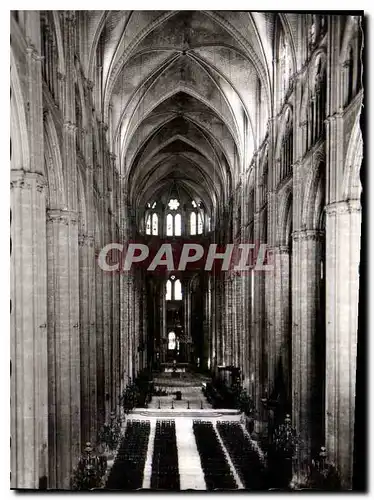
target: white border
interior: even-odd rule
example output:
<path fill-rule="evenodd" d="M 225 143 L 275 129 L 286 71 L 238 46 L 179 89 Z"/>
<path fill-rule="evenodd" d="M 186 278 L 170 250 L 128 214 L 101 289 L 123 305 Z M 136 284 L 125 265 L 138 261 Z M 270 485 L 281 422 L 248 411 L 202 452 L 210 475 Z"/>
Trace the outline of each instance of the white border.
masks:
<path fill-rule="evenodd" d="M 6 499 L 15 494 L 9 490 L 9 472 L 10 468 L 9 445 L 10 424 L 9 413 L 10 392 L 9 387 L 9 359 L 10 355 L 9 338 L 9 197 L 9 69 L 10 65 L 9 54 L 9 10 L 59 9 L 102 10 L 104 4 L 98 1 L 80 2 L 74 1 L 52 3 L 45 1 L 35 3 L 20 1 L 12 3 L 6 2 L 2 4 L 0 20 L 1 52 L 1 63 L 2 75 L 0 92 L 2 117 L 0 134 L 2 158 L 0 192 L 0 224 L 4 236 L 0 250 L 0 260 L 2 264 L 0 314 L 3 329 L 1 343 L 1 392 L 0 455 L 0 485 L 1 497 Z M 105 8 L 116 10 L 133 8 L 139 10 L 167 10 L 172 9 L 193 10 L 209 9 L 222 10 L 252 10 L 305 10 L 305 7 L 310 7 L 314 10 L 364 10 L 367 16 L 366 44 L 367 50 L 373 48 L 373 29 L 371 16 L 374 10 L 372 1 L 367 0 L 357 3 L 353 1 L 341 0 L 327 2 L 326 0 L 315 0 L 308 5 L 295 1 L 285 1 L 281 3 L 265 0 L 256 3 L 240 1 L 221 2 L 215 1 L 195 1 L 191 0 L 184 2 L 167 1 L 153 2 L 144 0 L 133 2 L 114 1 L 105 3 Z M 367 228 L 369 248 L 373 248 L 371 239 L 374 232 L 373 224 L 374 218 L 372 213 L 373 205 L 370 201 L 371 194 L 374 193 L 373 178 L 369 173 L 372 167 L 370 160 L 369 147 L 366 147 L 366 191 L 370 209 L 369 221 Z M 369 315 L 367 327 L 368 347 L 370 347 L 368 358 L 368 398 L 373 386 L 373 371 L 370 367 L 370 361 L 374 360 L 373 351 L 373 342 L 369 342 L 371 319 Z M 374 144 L 372 121 L 373 114 L 370 108 L 371 102 L 366 101 L 366 140 L 368 144 Z M 373 434 L 370 429 L 372 410 L 372 398 L 370 398 L 369 412 L 367 420 L 369 433 L 368 454 L 374 449 Z M 366 57 L 366 65 L 363 70 L 369 73 L 365 84 L 372 87 L 372 67 L 369 61 L 373 60 L 372 53 Z M 374 473 L 372 460 L 369 460 L 368 473 L 369 488 Z M 368 282 L 373 284 L 374 278 L 372 268 L 369 265 Z M 367 303 L 368 313 L 373 310 L 372 296 L 370 294 Z M 252 498 L 263 498 L 272 494 L 250 494 Z M 204 495 L 193 494 L 197 498 Z M 42 493 L 49 496 L 54 493 Z M 139 498 L 144 495 L 135 494 Z M 132 495 L 126 493 L 126 498 Z M 367 261 L 370 253 L 368 250 Z"/>

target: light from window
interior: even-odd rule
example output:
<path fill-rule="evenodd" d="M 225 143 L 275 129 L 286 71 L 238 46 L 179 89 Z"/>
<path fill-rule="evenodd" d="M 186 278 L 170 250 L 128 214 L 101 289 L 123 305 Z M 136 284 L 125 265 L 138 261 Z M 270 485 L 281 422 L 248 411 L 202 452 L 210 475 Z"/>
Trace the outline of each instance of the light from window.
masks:
<path fill-rule="evenodd" d="M 198 234 L 202 234 L 203 232 L 203 221 L 202 216 L 199 212 L 198 217 Z"/>
<path fill-rule="evenodd" d="M 170 280 L 168 280 L 166 284 L 166 299 L 167 301 L 172 300 L 172 284 Z"/>
<path fill-rule="evenodd" d="M 158 217 L 156 213 L 155 212 L 152 216 L 152 234 L 154 235 L 158 235 Z"/>
<path fill-rule="evenodd" d="M 194 212 L 193 211 L 190 215 L 190 234 L 192 235 L 196 235 L 196 213 Z"/>
<path fill-rule="evenodd" d="M 211 231 L 211 218 L 209 215 L 207 218 L 207 227 L 208 231 Z"/>
<path fill-rule="evenodd" d="M 171 331 L 168 335 L 168 349 L 170 350 L 174 350 L 176 347 L 176 337 L 175 333 Z"/>
<path fill-rule="evenodd" d="M 156 202 L 154 202 L 152 206 L 152 208 L 153 210 L 156 206 Z"/>
<path fill-rule="evenodd" d="M 168 205 L 170 210 L 177 210 L 180 204 L 178 200 L 176 199 L 172 199 L 170 200 Z"/>
<path fill-rule="evenodd" d="M 174 232 L 175 236 L 181 236 L 181 216 L 180 214 L 176 214 L 174 220 L 175 228 Z"/>
<path fill-rule="evenodd" d="M 288 88 L 289 83 L 290 71 L 290 57 L 288 45 L 285 36 L 283 36 L 283 42 L 281 50 L 281 67 L 282 83 L 282 87 L 283 95 L 285 94 Z"/>
<path fill-rule="evenodd" d="M 146 234 L 149 235 L 151 234 L 151 217 L 152 216 L 148 215 L 146 221 Z"/>
<path fill-rule="evenodd" d="M 197 208 L 197 205 L 195 201 L 193 199 L 192 204 L 192 206 L 195 208 Z"/>
<path fill-rule="evenodd" d="M 179 279 L 177 279 L 174 284 L 174 300 L 182 300 L 182 290 L 181 283 Z"/>
<path fill-rule="evenodd" d="M 166 222 L 167 220 L 167 231 L 166 231 L 168 236 L 172 236 L 173 234 L 173 216 L 170 214 L 168 214 L 167 217 Z"/>

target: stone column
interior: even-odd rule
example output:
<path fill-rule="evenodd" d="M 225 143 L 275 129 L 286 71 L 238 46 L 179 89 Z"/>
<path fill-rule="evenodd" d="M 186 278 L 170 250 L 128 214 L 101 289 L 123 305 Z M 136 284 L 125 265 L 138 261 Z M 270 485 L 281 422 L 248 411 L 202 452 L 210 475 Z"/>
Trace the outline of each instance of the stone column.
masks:
<path fill-rule="evenodd" d="M 207 277 L 203 276 L 202 279 L 204 293 L 203 298 L 203 354 L 201 364 L 204 368 L 208 368 L 209 364 L 208 360 L 210 359 L 211 347 L 211 339 L 210 335 L 211 329 L 210 330 L 211 310 L 210 294 L 209 283 Z"/>
<path fill-rule="evenodd" d="M 237 351 L 236 366 L 241 367 L 241 376 L 243 375 L 244 369 L 244 365 L 242 357 L 243 349 L 243 342 L 244 344 L 243 333 L 244 324 L 243 317 L 243 302 L 242 304 L 243 294 L 242 278 L 240 275 L 235 277 L 235 286 L 236 308 L 237 311 L 236 316 L 236 331 Z"/>
<path fill-rule="evenodd" d="M 225 365 L 224 352 L 225 347 L 224 332 L 224 325 L 223 321 L 224 307 L 223 301 L 224 291 L 224 280 L 221 278 L 216 281 L 216 307 L 217 313 L 216 317 L 217 321 L 217 365 Z"/>
<path fill-rule="evenodd" d="M 241 277 L 242 283 L 242 296 L 243 318 L 242 348 L 242 356 L 243 378 L 244 376 L 243 383 L 244 388 L 248 391 L 250 390 L 250 382 L 249 384 L 250 376 L 250 330 L 251 302 L 250 293 L 250 271 L 246 271 Z"/>
<path fill-rule="evenodd" d="M 135 369 L 134 371 L 135 377 L 138 375 L 140 367 L 139 362 L 139 353 L 138 349 L 139 345 L 140 321 L 140 302 L 139 277 L 139 273 L 136 273 L 134 283 L 134 336 L 133 355 L 135 363 Z"/>
<path fill-rule="evenodd" d="M 90 365 L 89 360 L 90 356 L 89 349 L 89 319 L 88 270 L 88 242 L 86 234 L 80 232 L 79 237 L 79 282 L 80 316 L 80 344 L 81 368 L 80 372 L 81 382 L 81 437 L 82 449 L 87 441 L 91 441 L 90 432 L 90 407 L 89 403 L 90 393 L 90 378 L 89 373 Z"/>
<path fill-rule="evenodd" d="M 321 362 L 323 362 L 318 355 L 317 347 L 321 347 L 324 342 L 323 333 L 319 329 L 318 320 L 320 297 L 320 275 L 323 244 L 323 234 L 316 230 L 301 230 L 293 233 L 293 263 L 292 274 L 295 278 L 293 282 L 292 299 L 293 308 L 292 313 L 293 328 L 292 335 L 292 386 L 293 390 L 292 405 L 293 421 L 300 436 L 301 441 L 298 458 L 298 470 L 305 470 L 307 463 L 318 450 L 323 443 L 323 381 L 320 371 Z"/>
<path fill-rule="evenodd" d="M 211 371 L 214 372 L 216 371 L 217 361 L 217 350 L 218 346 L 217 341 L 217 294 L 214 277 L 212 275 L 210 282 L 212 302 L 212 310 L 211 323 L 212 335 L 211 358 Z"/>
<path fill-rule="evenodd" d="M 160 359 L 162 363 L 166 363 L 166 354 L 165 341 L 167 338 L 167 327 L 166 304 L 166 296 L 165 285 L 163 281 L 158 283 L 158 288 L 160 292 L 159 295 L 159 308 L 160 328 L 159 326 L 160 334 Z"/>
<path fill-rule="evenodd" d="M 360 251 L 361 217 L 361 209 L 359 200 L 351 200 L 329 204 L 326 208 L 326 284 L 326 445 L 330 460 L 335 463 L 338 468 L 342 478 L 344 488 L 352 488 L 354 431 L 356 380 L 356 368 L 358 312 L 359 273 Z"/>
<path fill-rule="evenodd" d="M 96 369 L 96 338 L 95 319 L 94 315 L 95 309 L 95 295 L 94 276 L 95 270 L 94 241 L 93 237 L 86 234 L 79 234 L 79 280 L 80 284 L 79 288 L 80 300 L 80 339 L 81 361 L 81 435 L 82 447 L 88 441 L 95 443 L 97 432 L 97 392 Z"/>
<path fill-rule="evenodd" d="M 44 190 L 45 182 L 42 175 L 34 172 L 11 170 L 11 211 L 12 215 L 11 230 L 12 247 L 11 256 L 11 272 L 10 281 L 12 302 L 10 319 L 11 329 L 10 345 L 11 353 L 11 488 L 30 488 L 35 489 L 47 487 L 48 465 L 48 384 L 47 345 L 47 274 L 46 249 L 45 194 Z"/>
<path fill-rule="evenodd" d="M 72 471 L 80 454 L 81 439 L 80 434 L 81 423 L 80 418 L 80 348 L 79 325 L 79 284 L 78 261 L 78 230 L 76 213 L 64 210 L 49 210 L 47 215 L 48 267 L 48 360 L 49 382 L 49 420 L 50 464 L 50 486 L 69 490 Z"/>
<path fill-rule="evenodd" d="M 129 370 L 128 361 L 128 351 L 129 347 L 128 342 L 128 324 L 129 320 L 128 301 L 128 276 L 127 272 L 123 272 L 120 277 L 121 287 L 121 324 L 120 326 L 121 336 L 120 340 L 121 344 L 121 393 L 123 392 L 128 383 Z"/>
<path fill-rule="evenodd" d="M 112 272 L 103 272 L 103 292 L 102 299 L 103 315 L 104 365 L 104 376 L 105 412 L 105 420 L 110 421 L 111 405 L 111 383 L 112 351 L 111 347 L 112 333 Z M 101 205 L 104 239 L 104 244 L 110 243 L 109 224 L 109 214 L 107 210 L 107 200 L 105 195 L 101 200 Z M 103 174 L 102 179 L 106 178 L 106 173 L 107 165 L 104 161 Z M 105 181 L 102 188 L 105 189 L 106 183 Z"/>
<path fill-rule="evenodd" d="M 253 284 L 252 291 L 254 295 L 254 306 L 252 319 L 253 343 L 253 356 L 252 360 L 253 368 L 254 395 L 253 395 L 256 408 L 262 413 L 263 406 L 261 400 L 265 394 L 265 383 L 267 376 L 267 352 L 265 352 L 266 342 L 265 338 L 266 333 L 265 308 L 265 276 L 263 271 L 256 271 L 255 268 L 252 274 Z M 255 242 L 261 242 L 261 235 L 263 231 L 261 221 L 263 217 L 261 213 L 256 213 L 254 219 Z"/>
<path fill-rule="evenodd" d="M 96 312 L 96 375 L 97 397 L 97 425 L 99 429 L 104 424 L 105 420 L 105 392 L 104 351 L 104 339 L 103 316 L 103 278 L 104 272 L 96 262 L 95 282 L 96 286 L 95 288 Z M 101 249 L 101 243 L 99 235 L 97 235 L 98 239 L 95 243 L 96 247 L 96 255 L 99 255 Z"/>
<path fill-rule="evenodd" d="M 114 357 L 113 365 L 114 395 L 115 407 L 117 407 L 119 401 L 120 393 L 121 369 L 120 365 L 121 357 L 120 325 L 120 271 L 114 273 L 113 278 L 113 359 Z M 119 241 L 119 237 L 118 230 L 115 230 L 115 237 L 114 241 Z"/>
<path fill-rule="evenodd" d="M 283 383 L 286 391 L 285 396 L 289 399 L 290 376 L 288 368 L 289 366 L 290 345 L 289 330 L 290 317 L 291 313 L 290 308 L 290 255 L 288 246 L 279 246 L 274 249 L 274 326 L 274 334 L 269 343 L 269 353 L 270 351 L 270 343 L 272 353 L 271 366 L 270 364 L 272 385 L 271 389 L 275 389 L 278 394 L 280 389 L 279 385 L 276 387 L 277 380 Z"/>
<path fill-rule="evenodd" d="M 89 363 L 89 396 L 90 420 L 90 441 L 95 444 L 97 437 L 98 427 L 97 382 L 97 347 L 96 314 L 96 293 L 95 280 L 96 266 L 99 267 L 95 257 L 95 243 L 93 235 L 87 235 L 85 241 L 87 255 L 88 273 L 88 326 L 89 324 L 88 337 Z"/>
<path fill-rule="evenodd" d="M 132 351 L 133 347 L 132 342 L 132 335 L 133 301 L 132 293 L 133 289 L 132 283 L 133 277 L 128 274 L 127 281 L 127 291 L 126 289 L 127 297 L 127 318 L 128 322 L 126 326 L 127 348 L 126 354 L 127 358 L 128 373 L 127 374 L 129 379 L 133 380 L 133 364 Z"/>
<path fill-rule="evenodd" d="M 274 270 L 270 272 L 266 272 L 264 277 L 265 281 L 265 291 L 266 299 L 267 317 L 266 334 L 268 337 L 268 385 L 267 389 L 269 398 L 275 388 L 276 368 L 279 353 L 279 348 L 277 338 L 279 338 L 279 323 L 277 322 L 277 318 L 279 311 L 279 304 L 277 300 L 277 286 L 280 286 L 277 282 L 277 274 L 280 268 L 277 256 L 274 259 Z M 274 248 L 267 247 L 267 250 L 271 251 L 272 256 L 275 253 Z"/>
<path fill-rule="evenodd" d="M 182 279 L 183 293 L 183 300 L 184 322 L 184 328 L 185 350 L 186 362 L 190 362 L 190 353 L 191 331 L 190 326 L 191 322 L 190 315 L 190 304 L 191 298 L 190 283 L 190 279 Z"/>
<path fill-rule="evenodd" d="M 232 320 L 232 296 L 231 283 L 229 278 L 225 272 L 224 279 L 224 292 L 223 309 L 224 313 L 223 320 L 224 346 L 223 351 L 223 355 L 224 365 L 228 365 L 232 364 L 232 345 L 233 337 L 231 318 Z"/>

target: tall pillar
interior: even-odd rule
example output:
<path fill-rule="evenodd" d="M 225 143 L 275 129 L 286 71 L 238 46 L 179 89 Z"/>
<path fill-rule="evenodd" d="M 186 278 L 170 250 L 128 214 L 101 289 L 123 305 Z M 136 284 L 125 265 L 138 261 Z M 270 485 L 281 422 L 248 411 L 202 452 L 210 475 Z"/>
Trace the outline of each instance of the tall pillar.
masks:
<path fill-rule="evenodd" d="M 111 348 L 112 330 L 112 280 L 113 272 L 104 272 L 102 277 L 103 283 L 103 293 L 102 298 L 103 306 L 103 336 L 104 370 L 104 383 L 105 405 L 105 421 L 110 421 L 111 405 L 111 380 L 112 352 Z M 101 199 L 101 207 L 104 239 L 104 243 L 110 242 L 109 225 L 109 215 L 107 208 L 106 198 L 104 195 Z M 104 164 L 103 173 L 105 173 L 107 166 L 105 161 Z M 107 188 L 105 180 L 103 183 L 103 189 Z M 106 178 L 106 175 L 102 175 L 102 179 Z"/>
<path fill-rule="evenodd" d="M 215 368 L 222 363 L 221 350 L 221 308 L 221 284 L 220 280 L 213 276 L 214 296 L 214 305 L 215 327 L 215 349 L 214 353 L 215 363 Z"/>
<path fill-rule="evenodd" d="M 50 454 L 51 458 L 50 467 L 51 486 L 63 489 L 69 489 L 72 470 L 75 466 L 79 457 L 81 447 L 80 430 L 81 426 L 80 413 L 80 348 L 79 325 L 79 284 L 78 261 L 78 230 L 76 213 L 63 210 L 49 210 L 47 218 L 48 268 L 48 358 L 49 384 L 49 430 Z"/>
<path fill-rule="evenodd" d="M 274 256 L 274 268 L 272 272 L 265 272 L 265 289 L 267 313 L 267 318 L 266 333 L 268 337 L 268 386 L 267 390 L 270 397 L 275 389 L 275 383 L 278 357 L 280 352 L 279 347 L 279 339 L 280 335 L 279 326 L 279 307 L 280 307 L 278 294 L 280 265 L 277 253 L 274 248 L 267 248 Z"/>
<path fill-rule="evenodd" d="M 301 230 L 293 233 L 293 265 L 292 274 L 295 276 L 292 301 L 293 306 L 292 317 L 293 324 L 292 339 L 292 406 L 293 420 L 301 441 L 299 446 L 298 467 L 299 471 L 305 470 L 308 462 L 320 448 L 323 444 L 323 414 L 324 410 L 323 395 L 323 379 L 320 372 L 321 360 L 318 356 L 318 347 L 323 345 L 324 341 L 323 334 L 319 329 L 318 315 L 322 313 L 319 311 L 320 295 L 320 277 L 323 246 L 323 233 L 317 230 Z"/>
<path fill-rule="evenodd" d="M 11 324 L 11 487 L 39 489 L 47 486 L 48 466 L 48 381 L 47 348 L 47 288 L 46 235 L 44 178 L 40 173 L 17 170 L 11 170 L 11 211 L 12 215 L 11 230 L 12 247 L 11 256 L 11 314 L 10 318 Z"/>
<path fill-rule="evenodd" d="M 264 350 L 265 344 L 264 338 L 267 333 L 265 328 L 266 324 L 265 319 L 265 279 L 264 272 L 253 270 L 252 275 L 253 285 L 252 290 L 254 303 L 254 307 L 252 319 L 253 345 L 252 357 L 253 370 L 253 395 L 256 408 L 261 412 L 263 408 L 261 400 L 265 394 L 265 373 L 267 369 L 266 363 L 267 359 L 267 354 Z M 261 235 L 263 231 L 261 223 L 262 218 L 261 213 L 256 213 L 254 219 L 255 242 L 261 242 Z"/>
<path fill-rule="evenodd" d="M 115 333 L 115 349 L 116 363 L 115 368 L 116 390 L 116 404 L 118 404 L 121 393 L 121 348 L 120 325 L 120 311 L 121 307 L 120 298 L 120 271 L 115 273 L 114 280 L 114 301 L 113 306 L 115 310 L 114 317 L 114 326 L 113 326 Z M 119 242 L 119 233 L 117 229 L 116 236 Z"/>
<path fill-rule="evenodd" d="M 351 200 L 329 204 L 326 208 L 326 239 L 328 243 L 326 247 L 326 445 L 330 460 L 336 464 L 341 475 L 344 488 L 352 488 L 352 482 L 355 408 L 358 311 L 359 273 L 360 251 L 361 217 L 361 209 L 359 200 Z"/>
<path fill-rule="evenodd" d="M 282 395 L 290 399 L 289 389 L 290 385 L 290 374 L 288 369 L 289 365 L 290 347 L 289 328 L 291 311 L 290 310 L 290 250 L 288 246 L 279 246 L 274 249 L 274 314 L 273 318 L 274 322 L 274 334 L 269 343 L 269 349 L 272 353 L 271 364 L 269 361 L 269 367 L 271 370 L 272 390 L 275 390 L 277 397 L 280 390 L 285 389 L 286 393 Z M 279 384 L 284 384 L 283 389 Z"/>
<path fill-rule="evenodd" d="M 191 300 L 190 279 L 182 279 L 183 295 L 183 300 L 184 322 L 184 330 L 185 348 L 185 352 L 186 362 L 191 362 L 191 326 L 190 328 L 191 322 L 191 313 L 190 315 L 191 307 Z"/>
<path fill-rule="evenodd" d="M 129 307 L 128 286 L 128 282 L 129 278 L 127 273 L 121 273 L 120 279 L 121 285 L 121 326 L 120 324 L 121 335 L 121 393 L 123 392 L 128 383 L 129 371 L 129 362 L 128 355 L 129 343 L 128 336 L 129 314 Z"/>
<path fill-rule="evenodd" d="M 218 348 L 217 337 L 217 295 L 216 284 L 213 276 L 210 281 L 212 304 L 211 328 L 212 329 L 211 364 L 211 370 L 214 374 L 216 372 L 217 360 L 217 352 Z"/>
<path fill-rule="evenodd" d="M 211 316 L 211 307 L 210 296 L 209 281 L 207 277 L 203 275 L 203 288 L 204 292 L 203 301 L 203 356 L 201 361 L 201 365 L 205 368 L 209 368 L 210 364 L 211 350 L 211 340 L 210 334 L 211 330 L 210 326 Z"/>
<path fill-rule="evenodd" d="M 40 48 L 40 13 L 29 11 L 24 29 L 25 39 L 19 29 L 14 30 L 15 24 L 12 19 L 11 96 L 11 155 L 10 194 L 12 219 L 11 226 L 11 310 L 10 315 L 11 333 L 10 337 L 11 357 L 11 487 L 16 488 L 45 489 L 48 485 L 48 419 L 47 294 L 46 231 L 45 211 L 46 207 L 45 179 L 43 173 L 44 158 L 42 88 L 42 80 Z M 25 114 L 27 125 L 17 120 L 16 113 Z M 24 71 L 22 76 L 17 72 L 21 67 Z"/>
<path fill-rule="evenodd" d="M 95 274 L 95 297 L 96 305 L 95 309 L 96 335 L 96 376 L 97 398 L 97 425 L 99 429 L 105 423 L 105 396 L 104 347 L 103 307 L 103 278 L 104 272 L 96 261 Z M 101 248 L 101 240 L 99 235 L 96 235 L 95 247 L 96 255 L 99 255 Z"/>
<path fill-rule="evenodd" d="M 89 397 L 88 401 L 90 410 L 89 428 L 90 442 L 95 443 L 97 438 L 98 427 L 97 386 L 97 358 L 96 303 L 96 296 L 95 277 L 97 262 L 95 256 L 95 245 L 94 236 L 90 234 L 86 236 L 85 243 L 87 249 L 88 279 L 88 336 L 89 366 Z"/>
<path fill-rule="evenodd" d="M 95 301 L 95 283 L 94 276 L 95 270 L 94 241 L 93 237 L 86 234 L 79 234 L 79 284 L 80 306 L 80 339 L 81 361 L 81 436 L 82 447 L 88 441 L 95 443 L 97 436 L 97 391 L 96 368 L 96 346 Z"/>
<path fill-rule="evenodd" d="M 89 403 L 90 391 L 90 378 L 89 373 L 90 365 L 89 360 L 90 356 L 89 349 L 89 311 L 88 278 L 88 241 L 85 233 L 79 233 L 79 285 L 80 313 L 80 345 L 81 367 L 80 375 L 81 381 L 81 432 L 82 448 L 87 441 L 91 441 L 90 434 L 90 407 Z"/>
<path fill-rule="evenodd" d="M 134 336 L 133 355 L 135 362 L 135 368 L 134 372 L 136 377 L 138 375 L 140 367 L 139 364 L 139 349 L 138 351 L 139 344 L 140 322 L 140 298 L 139 279 L 139 275 L 140 274 L 136 273 L 134 283 Z"/>

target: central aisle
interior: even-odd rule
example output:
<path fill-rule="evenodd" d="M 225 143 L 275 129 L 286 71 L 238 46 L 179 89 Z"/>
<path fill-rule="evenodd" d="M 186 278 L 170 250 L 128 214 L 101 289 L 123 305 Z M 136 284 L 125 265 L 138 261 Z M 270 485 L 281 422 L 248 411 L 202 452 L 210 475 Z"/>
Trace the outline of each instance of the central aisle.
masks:
<path fill-rule="evenodd" d="M 144 470 L 144 475 L 142 489 L 150 489 L 151 487 L 152 465 L 152 461 L 154 449 L 154 445 L 156 426 L 156 420 L 151 418 L 150 423 L 150 431 L 148 445 L 147 456 L 145 465 Z"/>
<path fill-rule="evenodd" d="M 181 490 L 191 489 L 200 490 L 206 490 L 206 486 L 199 455 L 197 448 L 192 426 L 192 420 L 185 418 L 176 418 L 175 420 L 178 457 L 180 481 Z"/>

